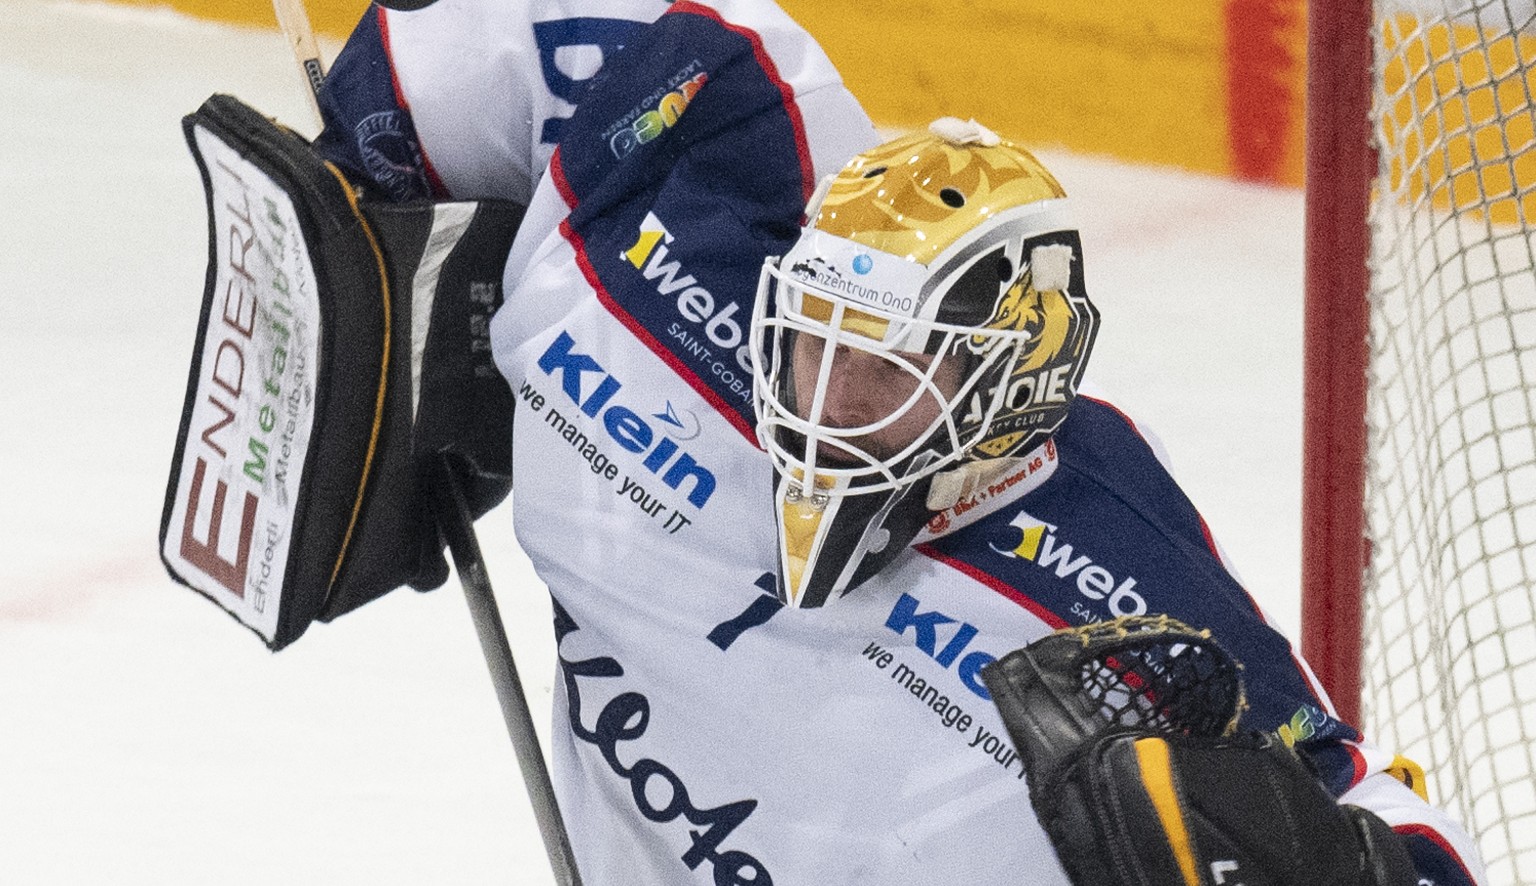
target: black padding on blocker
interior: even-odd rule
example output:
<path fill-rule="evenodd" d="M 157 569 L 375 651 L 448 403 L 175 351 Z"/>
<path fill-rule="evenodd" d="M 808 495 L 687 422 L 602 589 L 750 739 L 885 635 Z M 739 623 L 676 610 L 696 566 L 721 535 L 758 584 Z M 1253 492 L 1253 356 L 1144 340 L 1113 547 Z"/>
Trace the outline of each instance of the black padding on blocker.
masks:
<path fill-rule="evenodd" d="M 416 313 L 424 305 L 414 280 L 436 228 L 433 203 L 366 205 L 364 211 L 387 254 L 393 310 L 392 355 L 379 464 L 358 540 L 344 567 L 341 583 L 320 618 L 327 621 L 404 583 L 423 591 L 443 585 L 449 573 L 444 548 L 427 503 L 435 459 L 448 452 L 463 469 L 462 486 L 473 514 L 478 517 L 505 499 L 511 488 L 511 423 L 514 396 L 491 359 L 489 319 L 502 302 L 500 280 L 507 253 L 523 214 L 522 207 L 506 202 L 479 202 L 441 265 L 426 314 Z M 420 324 L 426 324 L 424 349 L 413 353 L 413 335 Z M 413 391 L 413 373 L 420 385 Z"/>
<path fill-rule="evenodd" d="M 346 181 L 301 138 L 232 97 L 215 95 L 182 123 L 208 195 L 210 266 L 161 528 L 161 557 L 174 578 L 211 598 L 277 650 L 294 641 L 315 619 L 330 620 L 404 584 L 428 590 L 448 576 L 442 541 L 429 515 L 426 471 L 448 451 L 468 474 L 465 484 L 477 517 L 510 491 L 511 393 L 491 362 L 488 323 L 501 301 L 500 277 L 523 208 L 506 202 L 362 206 Z"/>

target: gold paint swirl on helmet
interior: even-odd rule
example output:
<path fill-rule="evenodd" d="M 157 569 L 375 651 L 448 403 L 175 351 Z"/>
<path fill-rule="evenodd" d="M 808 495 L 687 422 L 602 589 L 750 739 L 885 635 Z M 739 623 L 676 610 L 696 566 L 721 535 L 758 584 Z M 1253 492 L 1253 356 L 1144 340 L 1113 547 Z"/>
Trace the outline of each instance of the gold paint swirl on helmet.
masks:
<path fill-rule="evenodd" d="M 833 180 L 813 224 L 816 228 L 926 265 L 991 216 L 1005 209 L 1066 195 L 1056 178 L 1027 151 L 1006 141 L 993 146 L 953 143 L 923 132 L 898 139 L 856 156 Z"/>

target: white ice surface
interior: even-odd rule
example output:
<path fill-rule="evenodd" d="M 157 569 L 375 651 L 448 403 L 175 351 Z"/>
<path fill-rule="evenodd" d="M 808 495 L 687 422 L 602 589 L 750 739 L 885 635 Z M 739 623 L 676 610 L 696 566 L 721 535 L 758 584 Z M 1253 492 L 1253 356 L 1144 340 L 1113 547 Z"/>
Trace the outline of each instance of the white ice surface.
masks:
<path fill-rule="evenodd" d="M 207 601 L 169 581 L 156 558 L 156 536 L 203 282 L 206 251 L 203 195 L 178 122 L 213 91 L 232 93 L 304 131 L 312 131 L 298 74 L 277 34 L 201 23 L 162 12 L 43 0 L 0 0 L 0 558 L 0 884 L 305 884 L 550 883 L 545 861 L 462 597 L 454 584 L 426 596 L 403 590 L 310 634 L 277 656 Z M 1295 633 L 1300 555 L 1301 194 L 1042 151 L 1081 207 L 1089 286 L 1105 317 L 1090 376 L 1163 436 L 1180 477 L 1259 599 L 1286 630 Z M 541 728 L 546 725 L 553 649 L 544 592 L 513 543 L 505 509 L 481 521 L 482 540 Z"/>

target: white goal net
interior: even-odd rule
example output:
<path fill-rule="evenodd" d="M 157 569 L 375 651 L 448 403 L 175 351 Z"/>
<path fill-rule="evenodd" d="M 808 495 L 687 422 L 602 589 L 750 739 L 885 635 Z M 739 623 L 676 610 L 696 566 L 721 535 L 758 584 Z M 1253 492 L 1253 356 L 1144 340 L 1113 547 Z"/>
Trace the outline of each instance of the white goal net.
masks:
<path fill-rule="evenodd" d="M 1528 0 L 1376 0 L 1374 110 L 1380 169 L 1372 202 L 1372 288 L 1367 515 L 1371 548 L 1364 607 L 1363 725 L 1372 738 L 1425 766 L 1432 800 L 1457 816 L 1478 841 L 1494 883 L 1536 886 L 1536 403 L 1536 46 L 1536 12 Z"/>

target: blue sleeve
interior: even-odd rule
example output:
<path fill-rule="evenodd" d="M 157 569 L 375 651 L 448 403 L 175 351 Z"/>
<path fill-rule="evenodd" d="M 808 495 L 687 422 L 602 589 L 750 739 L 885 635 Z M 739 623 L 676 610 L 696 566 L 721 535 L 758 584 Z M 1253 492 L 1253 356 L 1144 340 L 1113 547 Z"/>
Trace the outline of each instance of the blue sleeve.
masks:
<path fill-rule="evenodd" d="M 807 197 L 814 185 L 804 124 L 794 109 L 793 88 L 781 80 L 752 33 L 720 21 L 705 8 L 680 3 L 611 59 L 565 125 L 551 171 L 571 209 L 564 228 L 603 303 L 748 437 L 752 438 L 749 327 L 753 296 L 764 257 L 784 252 L 797 236 Z"/>
<path fill-rule="evenodd" d="M 371 195 L 398 201 L 443 196 L 433 182 L 410 112 L 399 95 L 377 8 L 369 7 L 328 74 L 319 98 L 324 128 L 314 143 L 318 153 Z"/>
<path fill-rule="evenodd" d="M 1060 465 L 1055 477 L 1020 500 L 1021 509 L 1007 509 L 986 519 L 980 530 L 942 538 L 932 544 L 947 554 L 984 567 L 1068 625 L 1132 614 L 1167 614 L 1198 629 L 1207 629 L 1243 666 L 1249 708 L 1242 721 L 1247 728 L 1283 734 L 1315 763 L 1322 781 L 1338 797 L 1364 774 L 1348 744 L 1361 738 L 1357 729 L 1332 717 L 1286 637 L 1271 626 L 1248 593 L 1224 564 L 1201 516 L 1129 419 L 1107 403 L 1080 395 L 1055 439 Z M 1105 587 L 1097 592 L 1088 583 L 1090 571 Z"/>

